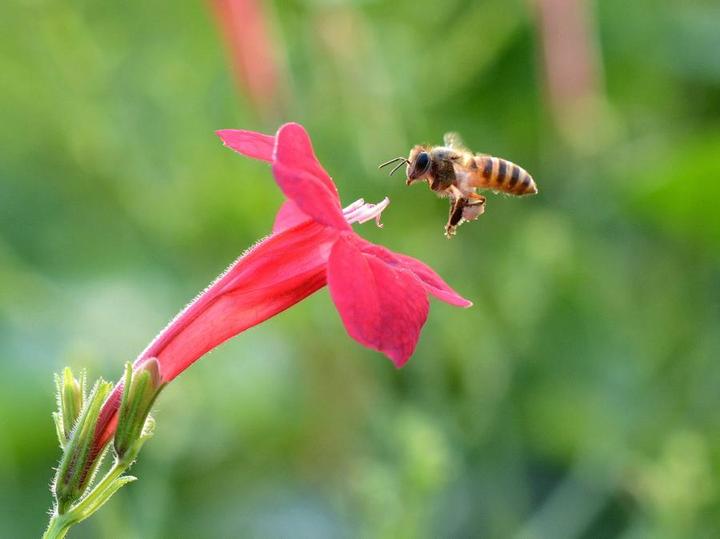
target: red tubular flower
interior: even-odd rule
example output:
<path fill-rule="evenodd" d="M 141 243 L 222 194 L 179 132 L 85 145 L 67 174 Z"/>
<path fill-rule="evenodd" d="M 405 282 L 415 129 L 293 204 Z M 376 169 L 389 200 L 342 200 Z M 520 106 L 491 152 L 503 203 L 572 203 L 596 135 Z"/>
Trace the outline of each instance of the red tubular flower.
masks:
<path fill-rule="evenodd" d="M 394 253 L 382 247 L 368 242 L 352 231 L 349 223 L 377 217 L 387 204 L 387 199 L 376 206 L 356 203 L 342 211 L 337 190 L 332 180 L 315 157 L 309 137 L 303 127 L 297 124 L 286 124 L 280 128 L 275 138 L 273 153 L 269 153 L 271 137 L 246 131 L 226 130 L 217 132 L 225 144 L 241 154 L 272 162 L 273 176 L 288 199 L 279 212 L 273 231 L 293 232 L 298 226 L 312 223 L 325 226 L 329 255 L 323 263 L 332 298 L 350 335 L 364 345 L 384 353 L 400 368 L 412 354 L 428 312 L 428 293 L 450 304 L 466 307 L 472 305 L 451 288 L 428 266 L 411 257 Z"/>
<path fill-rule="evenodd" d="M 222 33 L 227 46 L 230 62 L 238 85 L 256 108 L 267 113 L 272 109 L 272 104 L 276 102 L 280 93 L 280 83 L 282 66 L 278 59 L 278 49 L 269 27 L 262 0 L 211 0 L 218 26 Z"/>
<path fill-rule="evenodd" d="M 414 350 L 429 309 L 428 294 L 455 306 L 468 307 L 472 304 L 452 289 L 427 265 L 409 256 L 398 254 L 363 239 L 352 230 L 351 224 L 378 218 L 389 203 L 387 199 L 376 205 L 359 200 L 343 209 L 334 183 L 315 157 L 309 137 L 301 125 L 284 124 L 274 137 L 248 131 L 222 130 L 217 133 L 226 145 L 243 155 L 270 162 L 275 180 L 288 198 L 278 212 L 271 235 L 258 243 L 238 260 L 174 319 L 150 344 L 136 360 L 136 367 L 149 358 L 157 358 L 163 382 L 170 381 L 207 352 L 233 336 L 281 312 L 328 284 L 333 301 L 350 336 L 365 346 L 384 353 L 399 367 L 405 364 Z M 98 422 L 97 448 L 102 448 L 114 432 L 116 411 L 121 391 L 119 386 L 108 399 Z"/>

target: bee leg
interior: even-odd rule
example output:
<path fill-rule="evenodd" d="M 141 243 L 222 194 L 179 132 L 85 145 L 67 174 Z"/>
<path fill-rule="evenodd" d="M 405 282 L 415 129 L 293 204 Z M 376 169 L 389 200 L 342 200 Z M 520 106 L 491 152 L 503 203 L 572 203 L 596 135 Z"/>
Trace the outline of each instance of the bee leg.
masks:
<path fill-rule="evenodd" d="M 472 192 L 468 194 L 468 199 L 462 214 L 463 221 L 474 221 L 481 215 L 484 213 L 485 209 L 486 198 L 483 196 Z"/>
<path fill-rule="evenodd" d="M 466 200 L 464 193 L 455 185 L 453 184 L 446 188 L 448 189 L 447 190 L 448 194 L 454 198 L 456 200 L 464 199 L 466 203 L 467 202 L 467 198 Z"/>
<path fill-rule="evenodd" d="M 449 214 L 448 221 L 445 227 L 445 236 L 449 239 L 455 235 L 457 226 L 463 221 L 463 211 L 467 204 L 467 199 L 463 198 L 457 198 L 452 200 Z"/>
<path fill-rule="evenodd" d="M 468 194 L 468 199 L 472 200 L 471 205 L 480 204 L 484 204 L 486 201 L 486 197 L 473 192 L 472 192 Z"/>
<path fill-rule="evenodd" d="M 483 196 L 481 200 L 473 200 L 468 202 L 463 209 L 462 217 L 463 221 L 472 221 L 477 220 L 479 216 L 483 214 L 485 210 L 485 200 Z"/>
<path fill-rule="evenodd" d="M 450 212 L 448 222 L 449 225 L 454 226 L 458 225 L 462 219 L 463 210 L 467 204 L 467 199 L 461 198 L 453 201 L 450 208 Z"/>

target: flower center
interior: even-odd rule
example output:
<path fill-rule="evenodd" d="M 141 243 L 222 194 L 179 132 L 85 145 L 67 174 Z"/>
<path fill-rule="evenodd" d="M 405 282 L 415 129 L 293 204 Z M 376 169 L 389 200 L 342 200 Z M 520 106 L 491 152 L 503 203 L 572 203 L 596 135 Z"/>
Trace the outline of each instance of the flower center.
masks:
<path fill-rule="evenodd" d="M 379 228 L 383 226 L 380 221 L 381 215 L 385 208 L 389 205 L 390 201 L 387 196 L 383 200 L 376 204 L 366 203 L 362 198 L 352 203 L 342 210 L 344 217 L 349 224 L 360 223 L 364 223 L 374 218 Z"/>

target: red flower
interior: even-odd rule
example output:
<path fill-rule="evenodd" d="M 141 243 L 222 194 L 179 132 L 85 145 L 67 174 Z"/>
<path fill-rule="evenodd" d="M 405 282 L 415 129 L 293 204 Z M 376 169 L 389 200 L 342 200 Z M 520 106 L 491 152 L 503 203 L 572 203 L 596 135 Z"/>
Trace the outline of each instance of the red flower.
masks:
<path fill-rule="evenodd" d="M 356 202 L 343 211 L 334 183 L 315 157 L 309 137 L 303 127 L 297 124 L 287 124 L 281 127 L 275 138 L 248 131 L 226 130 L 217 132 L 225 144 L 241 154 L 271 162 L 275 179 L 288 199 L 281 209 L 276 220 L 274 231 L 294 236 L 302 226 L 319 225 L 324 229 L 324 250 L 329 255 L 322 260 L 331 295 L 349 334 L 364 345 L 384 353 L 400 368 L 412 354 L 428 312 L 428 293 L 450 304 L 467 307 L 472 304 L 456 293 L 429 267 L 416 259 L 393 252 L 364 240 L 351 229 L 350 223 L 376 217 L 387 205 L 387 199 L 376 206 Z"/>
<path fill-rule="evenodd" d="M 282 69 L 277 46 L 270 30 L 267 17 L 261 0 L 211 0 L 216 16 L 216 20 L 226 42 L 230 61 L 237 83 L 255 107 L 262 112 L 267 113 L 274 109 L 273 104 L 277 104 L 280 93 L 280 82 Z"/>
<path fill-rule="evenodd" d="M 468 307 L 472 304 L 455 292 L 430 268 L 420 261 L 366 241 L 352 230 L 351 224 L 377 219 L 390 202 L 386 199 L 375 206 L 359 200 L 342 210 L 335 184 L 317 160 L 306 132 L 299 124 L 284 124 L 274 137 L 248 131 L 222 130 L 217 133 L 226 145 L 243 155 L 271 162 L 274 178 L 288 199 L 277 213 L 272 235 L 262 240 L 240 258 L 171 322 L 136 359 L 136 366 L 151 357 L 157 358 L 163 382 L 170 381 L 207 352 L 233 336 L 283 311 L 328 284 L 330 293 L 348 333 L 361 344 L 384 353 L 400 368 L 412 355 L 428 312 L 428 293 L 452 305 Z M 98 423 L 98 448 L 110 439 L 115 428 L 115 414 L 121 391 L 118 386 L 106 403 Z"/>

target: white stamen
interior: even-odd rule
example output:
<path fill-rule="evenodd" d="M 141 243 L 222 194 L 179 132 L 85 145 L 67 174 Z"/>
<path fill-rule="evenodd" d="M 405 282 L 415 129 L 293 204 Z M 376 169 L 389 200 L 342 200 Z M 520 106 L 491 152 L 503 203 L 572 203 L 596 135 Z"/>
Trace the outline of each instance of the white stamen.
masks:
<path fill-rule="evenodd" d="M 365 203 L 364 199 L 360 198 L 343 209 L 343 213 L 346 215 L 363 206 Z"/>
<path fill-rule="evenodd" d="M 383 226 L 380 220 L 382 212 L 388 206 L 390 202 L 389 198 L 385 197 L 382 201 L 376 204 L 365 203 L 363 199 L 361 199 L 351 204 L 343 210 L 344 216 L 346 220 L 349 224 L 362 223 L 375 219 L 377 226 L 381 227 Z"/>

